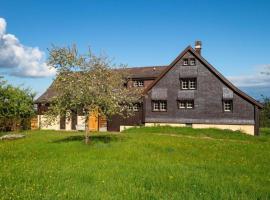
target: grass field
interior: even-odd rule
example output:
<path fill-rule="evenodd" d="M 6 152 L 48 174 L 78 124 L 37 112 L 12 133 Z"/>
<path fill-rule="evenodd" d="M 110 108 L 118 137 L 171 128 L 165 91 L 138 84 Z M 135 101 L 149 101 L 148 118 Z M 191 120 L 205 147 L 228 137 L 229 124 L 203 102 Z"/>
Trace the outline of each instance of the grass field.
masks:
<path fill-rule="evenodd" d="M 120 134 L 96 133 L 91 136 L 92 143 L 88 146 L 83 143 L 83 133 L 74 132 L 40 131 L 25 132 L 26 138 L 14 141 L 0 141 L 0 199 L 143 199 L 270 199 L 270 129 L 262 129 L 262 136 L 258 137 L 247 136 L 238 132 L 224 131 L 212 129 L 196 130 L 189 128 L 156 127 L 152 128 L 130 129 Z"/>

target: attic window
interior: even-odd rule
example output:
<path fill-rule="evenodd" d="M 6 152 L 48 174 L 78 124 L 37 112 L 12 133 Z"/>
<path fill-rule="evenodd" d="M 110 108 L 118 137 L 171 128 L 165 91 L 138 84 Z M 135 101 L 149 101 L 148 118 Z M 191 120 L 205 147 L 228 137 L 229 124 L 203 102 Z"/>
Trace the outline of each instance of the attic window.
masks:
<path fill-rule="evenodd" d="M 183 65 L 188 65 L 189 63 L 187 58 L 184 58 L 183 61 Z"/>
<path fill-rule="evenodd" d="M 233 101 L 231 100 L 224 100 L 223 102 L 223 106 L 224 112 L 232 112 L 233 108 Z"/>
<path fill-rule="evenodd" d="M 144 87 L 144 81 L 142 80 L 136 80 L 133 82 L 133 86 L 136 87 Z"/>
<path fill-rule="evenodd" d="M 197 86 L 196 82 L 196 78 L 181 78 L 180 81 L 181 89 L 184 90 L 196 90 L 196 86 Z"/>
<path fill-rule="evenodd" d="M 196 61 L 195 58 L 191 58 L 190 61 L 190 65 L 196 65 Z"/>

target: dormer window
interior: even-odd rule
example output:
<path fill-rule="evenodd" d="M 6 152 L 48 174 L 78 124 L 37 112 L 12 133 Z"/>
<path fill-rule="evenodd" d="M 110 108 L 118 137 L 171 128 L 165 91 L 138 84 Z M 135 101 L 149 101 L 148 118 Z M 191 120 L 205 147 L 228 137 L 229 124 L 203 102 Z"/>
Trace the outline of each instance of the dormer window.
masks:
<path fill-rule="evenodd" d="M 136 80 L 133 82 L 133 86 L 136 87 L 144 87 L 144 81 L 142 80 Z"/>
<path fill-rule="evenodd" d="M 190 61 L 190 65 L 196 65 L 196 61 L 195 58 L 191 58 Z"/>
<path fill-rule="evenodd" d="M 183 65 L 188 65 L 189 63 L 187 58 L 183 59 Z"/>

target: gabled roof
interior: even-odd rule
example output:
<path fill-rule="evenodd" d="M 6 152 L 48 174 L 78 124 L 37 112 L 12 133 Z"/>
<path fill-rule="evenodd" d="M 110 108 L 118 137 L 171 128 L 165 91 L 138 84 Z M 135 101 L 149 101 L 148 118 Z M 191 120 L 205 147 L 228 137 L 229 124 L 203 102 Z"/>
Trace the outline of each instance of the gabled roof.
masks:
<path fill-rule="evenodd" d="M 199 60 L 220 80 L 228 87 L 234 91 L 237 94 L 251 103 L 261 108 L 263 107 L 263 105 L 245 93 L 235 86 L 219 72 L 209 63 L 199 54 L 190 46 L 189 46 L 183 50 L 169 66 L 165 69 L 164 70 L 144 91 L 143 94 L 147 94 L 171 69 L 187 52 L 190 52 Z"/>
<path fill-rule="evenodd" d="M 164 69 L 166 69 L 167 66 L 149 66 L 147 67 L 133 67 L 121 69 L 115 69 L 118 70 L 124 70 L 130 77 L 130 78 L 134 79 L 138 78 L 139 79 L 156 79 Z M 53 82 L 48 89 L 34 102 L 37 103 L 43 103 L 48 102 L 57 94 L 55 90 L 53 88 Z"/>

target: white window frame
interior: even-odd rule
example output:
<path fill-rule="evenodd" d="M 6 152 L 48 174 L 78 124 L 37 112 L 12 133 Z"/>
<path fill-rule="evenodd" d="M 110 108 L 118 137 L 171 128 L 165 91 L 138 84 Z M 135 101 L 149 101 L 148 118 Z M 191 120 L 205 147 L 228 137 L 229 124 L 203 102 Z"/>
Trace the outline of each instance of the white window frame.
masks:
<path fill-rule="evenodd" d="M 159 102 L 158 101 L 154 101 L 153 104 L 153 111 L 159 111 Z"/>
<path fill-rule="evenodd" d="M 183 61 L 183 65 L 187 66 L 189 64 L 189 60 L 186 58 L 184 58 Z"/>
<path fill-rule="evenodd" d="M 191 58 L 190 61 L 190 65 L 194 66 L 195 64 L 196 66 L 196 59 L 195 58 Z"/>
<path fill-rule="evenodd" d="M 136 87 L 144 87 L 144 81 L 142 80 L 136 80 L 133 82 L 133 86 Z"/>
<path fill-rule="evenodd" d="M 178 109 L 194 109 L 194 100 L 179 100 L 178 103 Z"/>
<path fill-rule="evenodd" d="M 178 104 L 178 108 L 181 109 L 185 109 L 186 107 L 186 105 L 184 101 L 179 101 Z"/>
<path fill-rule="evenodd" d="M 193 109 L 194 107 L 194 102 L 192 101 L 186 101 L 186 108 L 189 109 Z"/>
<path fill-rule="evenodd" d="M 160 106 L 160 111 L 167 111 L 167 102 L 165 101 L 161 101 L 159 102 Z"/>
<path fill-rule="evenodd" d="M 165 100 L 153 100 L 152 104 L 153 108 L 152 106 L 152 111 L 159 112 L 166 112 L 167 110 L 167 101 Z"/>
<path fill-rule="evenodd" d="M 188 80 L 184 80 L 186 79 L 182 80 L 181 81 L 181 89 L 186 90 L 190 89 L 189 88 Z"/>
<path fill-rule="evenodd" d="M 133 111 L 138 112 L 139 111 L 139 107 L 140 107 L 138 103 L 137 103 L 133 105 Z"/>
<path fill-rule="evenodd" d="M 184 90 L 196 90 L 197 88 L 197 79 L 195 78 L 182 78 L 181 80 L 180 78 L 181 85 L 181 89 Z"/>
<path fill-rule="evenodd" d="M 224 112 L 232 112 L 233 108 L 233 101 L 231 100 L 224 100 L 223 102 L 223 106 Z"/>
<path fill-rule="evenodd" d="M 195 79 L 191 79 L 187 82 L 189 82 L 189 89 L 195 90 L 196 88 L 196 80 Z"/>

